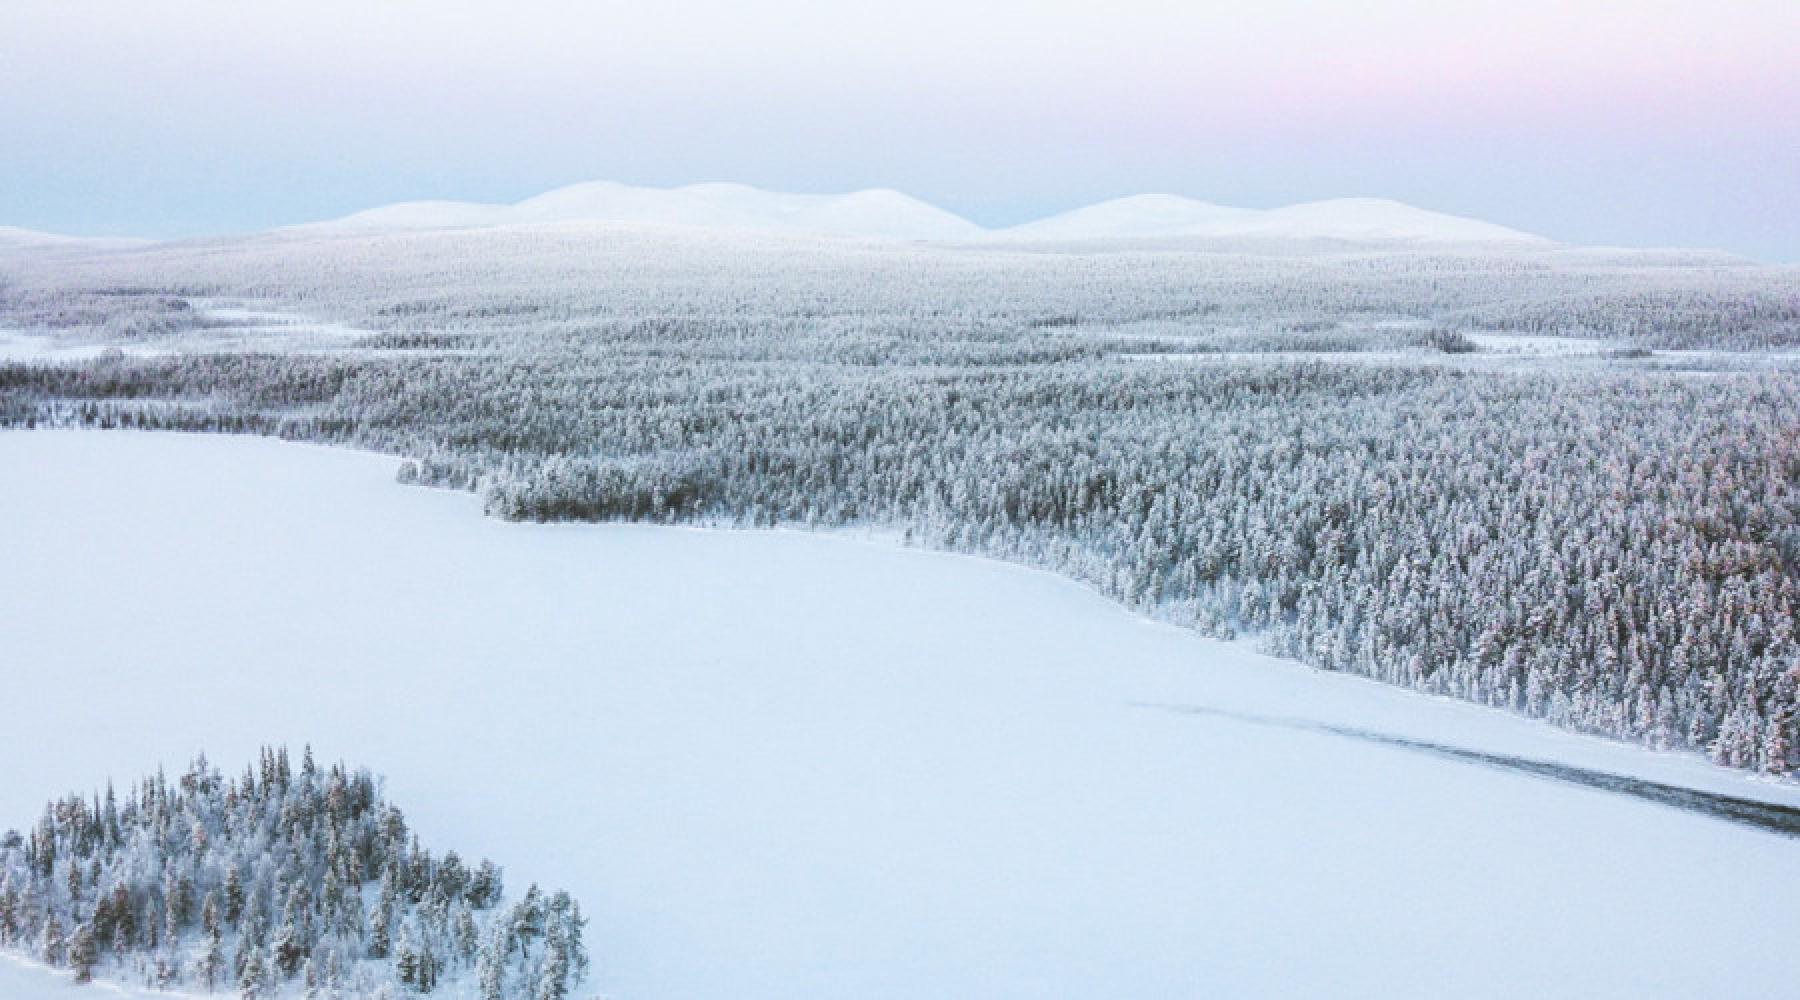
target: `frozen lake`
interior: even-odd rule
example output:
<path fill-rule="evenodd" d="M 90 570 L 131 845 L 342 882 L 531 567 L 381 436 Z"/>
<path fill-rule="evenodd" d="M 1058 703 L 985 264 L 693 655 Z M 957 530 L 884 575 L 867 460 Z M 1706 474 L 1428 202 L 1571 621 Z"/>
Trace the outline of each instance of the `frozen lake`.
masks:
<path fill-rule="evenodd" d="M 50 795 L 183 762 L 200 749 L 234 772 L 265 742 L 301 743 L 381 772 L 428 845 L 495 857 L 517 891 L 529 879 L 570 888 L 587 909 L 600 991 L 620 998 L 1365 996 L 1370 997 L 1786 996 L 1800 979 L 1800 840 L 1588 787 L 1327 731 L 1326 726 L 1566 763 L 1797 806 L 1800 791 L 1442 701 L 1306 669 L 1135 618 L 1084 588 L 1040 572 L 838 535 L 503 523 L 483 518 L 471 497 L 395 486 L 393 459 L 262 440 L 151 434 L 0 433 L 0 663 L 7 709 L 0 735 L 0 829 L 28 825 Z M 5 995 L 22 995 L 45 974 L 0 965 Z M 1274 716 L 1300 724 L 1266 725 L 1231 716 Z"/>

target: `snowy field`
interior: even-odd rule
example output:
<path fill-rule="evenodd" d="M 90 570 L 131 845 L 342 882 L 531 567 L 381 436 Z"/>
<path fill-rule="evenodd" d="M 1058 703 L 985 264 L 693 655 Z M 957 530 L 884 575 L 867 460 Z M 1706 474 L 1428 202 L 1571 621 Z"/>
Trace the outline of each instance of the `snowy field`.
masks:
<path fill-rule="evenodd" d="M 156 348 L 122 347 L 99 344 L 66 344 L 51 336 L 26 334 L 0 328 L 0 361 L 47 362 L 92 360 L 99 357 L 110 348 L 139 356 L 151 356 L 165 352 Z"/>
<path fill-rule="evenodd" d="M 251 308 L 233 300 L 190 299 L 194 328 L 174 335 L 162 335 L 147 343 L 29 333 L 0 327 L 0 362 L 74 362 L 94 360 L 111 350 L 130 357 L 153 357 L 184 351 L 220 353 L 266 351 L 312 351 L 343 352 L 357 350 L 357 341 L 375 335 L 374 331 L 287 312 Z"/>
<path fill-rule="evenodd" d="M 9 712 L 0 733 L 0 828 L 28 824 L 50 795 L 181 763 L 199 749 L 232 771 L 266 742 L 303 743 L 381 772 L 427 843 L 496 858 L 516 888 L 533 879 L 569 888 L 588 910 L 599 992 L 622 998 L 1333 996 L 1337 997 L 1775 997 L 1800 983 L 1800 841 L 1613 794 L 1336 735 L 1163 707 L 1296 719 L 1598 768 L 1796 806 L 1800 790 L 1279 661 L 1137 619 L 1085 589 L 1045 573 L 840 535 L 505 523 L 481 517 L 472 497 L 394 485 L 394 459 L 263 440 L 128 434 L 0 433 L 0 653 Z M 84 996 L 44 971 L 0 962 L 0 996 L 22 999 Z"/>

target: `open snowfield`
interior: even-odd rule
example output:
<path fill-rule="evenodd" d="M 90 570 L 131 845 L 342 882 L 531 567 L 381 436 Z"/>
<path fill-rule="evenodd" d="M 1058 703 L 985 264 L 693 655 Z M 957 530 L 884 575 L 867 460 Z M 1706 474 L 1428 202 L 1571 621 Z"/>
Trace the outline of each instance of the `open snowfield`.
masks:
<path fill-rule="evenodd" d="M 1796 806 L 1800 790 L 1279 661 L 1135 618 L 1082 587 L 1040 572 L 839 535 L 580 525 L 515 525 L 481 517 L 471 497 L 394 485 L 395 459 L 257 439 L 21 431 L 0 435 L 0 653 L 7 709 L 0 733 L 0 828 L 29 824 L 49 796 L 206 752 L 229 772 L 281 740 L 376 769 L 429 845 L 495 857 L 516 889 L 533 879 L 571 889 L 588 911 L 599 992 L 623 998 L 1336 996 L 1340 997 L 1774 997 L 1800 983 L 1800 840 L 1600 791 L 1325 732 L 1163 707 L 1293 719 L 1596 768 Z M 0 962 L 0 997 L 83 996 L 44 972 Z"/>
<path fill-rule="evenodd" d="M 111 345 L 90 344 L 70 345 L 60 343 L 54 338 L 48 336 L 24 334 L 0 328 L 0 362 L 13 361 L 40 362 L 87 360 L 101 356 Z M 148 356 L 161 353 L 160 349 L 119 347 L 120 352 Z"/>

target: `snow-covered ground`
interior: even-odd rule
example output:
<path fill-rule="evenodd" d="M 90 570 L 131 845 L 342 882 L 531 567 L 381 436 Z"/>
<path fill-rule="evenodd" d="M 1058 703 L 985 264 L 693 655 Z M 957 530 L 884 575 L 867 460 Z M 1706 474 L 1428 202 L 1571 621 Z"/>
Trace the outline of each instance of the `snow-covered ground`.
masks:
<path fill-rule="evenodd" d="M 93 360 L 111 349 L 137 356 L 152 356 L 166 352 L 160 349 L 134 345 L 113 345 L 89 343 L 71 343 L 56 337 L 0 329 L 0 362 L 15 361 L 40 362 Z"/>
<path fill-rule="evenodd" d="M 97 341 L 64 334 L 31 333 L 0 328 L 0 361 L 71 362 L 96 359 L 111 349 L 133 357 L 150 357 L 184 352 L 211 353 L 271 351 L 345 353 L 364 349 L 357 344 L 378 332 L 312 316 L 258 307 L 257 303 L 228 299 L 195 298 L 188 300 L 195 318 L 192 328 L 139 341 Z M 383 354 L 391 357 L 403 353 L 450 353 L 445 351 L 398 351 L 384 348 Z"/>
<path fill-rule="evenodd" d="M 278 341 L 292 340 L 297 338 L 322 340 L 328 342 L 346 342 L 373 335 L 375 331 L 291 313 L 257 308 L 235 300 L 223 299 L 197 298 L 188 301 L 203 317 L 223 330 L 251 340 L 259 336 Z"/>
<path fill-rule="evenodd" d="M 9 953 L 0 953 L 0 998 L 7 1000 L 171 1000 L 191 998 L 197 994 L 153 989 L 118 983 L 97 981 L 83 988 L 73 984 L 73 975 L 67 970 L 54 969 Z"/>
<path fill-rule="evenodd" d="M 1480 350 L 1497 353 L 1530 356 L 1558 356 L 1599 353 L 1610 345 L 1598 339 L 1478 332 L 1471 332 L 1463 335 Z"/>
<path fill-rule="evenodd" d="M 1513 997 L 1783 996 L 1800 980 L 1800 841 L 1617 795 L 1350 738 L 1163 707 L 1294 718 L 1588 766 L 1798 805 L 1800 790 L 1294 665 L 1138 619 L 1083 588 L 1048 574 L 845 536 L 586 525 L 513 525 L 482 518 L 469 496 L 394 486 L 392 459 L 254 439 L 30 431 L 0 436 L 0 650 L 7 710 L 0 734 L 0 827 L 26 825 L 51 794 L 182 762 L 201 748 L 230 769 L 267 741 L 301 742 L 380 771 L 428 844 L 497 858 L 516 888 L 531 878 L 571 889 L 589 912 L 600 990 L 620 998 L 1190 996 Z M 0 966 L 0 995 L 21 1000 L 83 995 L 44 973 Z"/>

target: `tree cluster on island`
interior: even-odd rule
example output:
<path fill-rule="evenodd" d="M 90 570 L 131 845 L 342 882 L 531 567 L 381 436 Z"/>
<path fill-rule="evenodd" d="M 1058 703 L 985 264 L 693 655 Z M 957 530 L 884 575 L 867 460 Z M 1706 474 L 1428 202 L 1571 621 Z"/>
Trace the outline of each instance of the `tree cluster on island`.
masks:
<path fill-rule="evenodd" d="M 491 1000 L 564 1000 L 588 971 L 581 910 L 568 894 L 530 888 L 514 901 L 505 899 L 501 870 L 490 861 L 466 862 L 452 850 L 438 856 L 423 848 L 368 771 L 316 765 L 309 748 L 295 768 L 285 748 L 267 750 L 240 777 L 225 777 L 202 756 L 172 782 L 159 771 L 118 796 L 110 784 L 103 795 L 72 795 L 53 801 L 30 831 L 0 835 L 0 946 L 71 971 L 77 983 L 102 978 L 168 988 L 267 997 L 348 998 L 437 994 Z"/>

